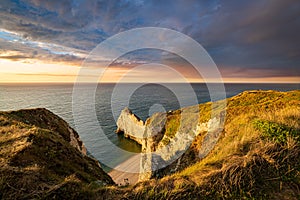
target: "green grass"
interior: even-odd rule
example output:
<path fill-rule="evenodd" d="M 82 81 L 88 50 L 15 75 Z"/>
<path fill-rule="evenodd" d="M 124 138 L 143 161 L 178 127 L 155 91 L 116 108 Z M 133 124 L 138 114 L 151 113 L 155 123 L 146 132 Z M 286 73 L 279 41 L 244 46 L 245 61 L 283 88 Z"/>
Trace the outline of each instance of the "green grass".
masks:
<path fill-rule="evenodd" d="M 51 184 L 47 190 L 49 195 L 43 197 L 50 198 L 57 197 L 57 198 L 122 199 L 300 199 L 300 148 L 299 144 L 300 116 L 300 91 L 283 92 L 269 91 L 247 91 L 227 100 L 225 127 L 218 142 L 212 151 L 203 160 L 197 159 L 197 154 L 205 133 L 196 137 L 190 148 L 182 157 L 180 170 L 175 173 L 159 179 L 153 179 L 122 188 L 114 186 L 98 186 L 95 181 L 93 172 L 81 167 L 85 163 L 70 157 L 73 153 L 72 147 L 61 150 L 56 144 L 68 145 L 63 136 L 56 135 L 56 130 L 64 130 L 64 126 L 59 126 L 52 130 L 45 130 L 45 124 L 35 118 L 28 123 L 19 117 L 28 118 L 27 114 L 23 112 L 15 116 L 0 115 L 0 140 L 1 144 L 0 153 L 2 160 L 10 161 L 18 155 L 18 159 L 13 161 L 23 162 L 18 164 L 25 172 L 19 177 L 10 171 L 2 171 L 0 178 L 0 188 L 3 196 L 9 197 L 7 191 L 13 191 L 6 183 L 19 189 L 11 180 L 20 180 L 24 183 L 35 185 L 27 179 L 41 181 L 36 177 L 41 165 L 36 166 L 30 163 L 45 154 L 49 154 L 42 162 L 55 163 L 65 159 L 61 154 L 66 154 L 71 160 L 66 163 L 64 170 L 53 173 L 48 168 L 45 183 Z M 181 110 L 168 113 L 164 139 L 166 144 L 177 133 Z M 211 118 L 212 103 L 200 104 L 200 122 L 206 122 Z M 42 123 L 43 127 L 33 126 L 29 124 L 38 122 Z M 28 158 L 32 154 L 34 159 L 22 160 L 22 154 Z M 29 134 L 33 134 L 37 137 L 28 141 Z M 221 110 L 221 104 L 215 104 L 217 110 Z M 27 150 L 35 143 L 33 152 Z M 56 146 L 50 141 L 55 141 Z M 76 171 L 81 173 L 71 173 Z"/>
<path fill-rule="evenodd" d="M 243 93 L 227 100 L 227 115 L 224 130 L 217 144 L 211 152 L 204 158 L 176 173 L 157 180 L 152 180 L 144 183 L 143 187 L 133 186 L 133 193 L 128 196 L 133 198 L 137 197 L 147 199 L 148 196 L 158 199 L 163 199 L 165 194 L 171 199 L 274 199 L 275 197 L 281 199 L 298 199 L 300 192 L 298 188 L 300 188 L 300 160 L 299 162 L 300 149 L 298 141 L 300 122 L 300 91 L 287 92 L 263 91 L 253 91 Z M 199 105 L 201 114 L 200 118 L 200 122 L 205 122 L 211 117 L 211 103 Z M 196 149 L 201 147 L 201 139 L 198 139 L 197 143 L 192 147 Z M 185 160 L 192 163 L 189 159 Z"/>
<path fill-rule="evenodd" d="M 174 137 L 176 134 L 180 126 L 181 113 L 180 110 L 177 110 L 167 114 L 167 119 L 165 124 L 164 135 L 161 141 L 163 144 L 164 145 L 168 145 L 170 141 L 170 139 Z"/>
<path fill-rule="evenodd" d="M 300 130 L 295 129 L 295 128 L 273 122 L 261 120 L 256 120 L 254 121 L 254 125 L 258 130 L 262 131 L 263 135 L 264 136 L 273 140 L 278 143 L 283 143 L 283 144 L 287 142 L 289 138 L 293 138 L 295 140 L 299 142 L 300 134 Z"/>

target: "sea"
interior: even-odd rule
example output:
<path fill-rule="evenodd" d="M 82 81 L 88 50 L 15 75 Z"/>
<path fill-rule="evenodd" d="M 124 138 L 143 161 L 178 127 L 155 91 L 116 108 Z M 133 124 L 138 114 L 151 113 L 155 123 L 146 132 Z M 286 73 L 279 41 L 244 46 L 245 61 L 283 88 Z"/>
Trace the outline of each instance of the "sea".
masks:
<path fill-rule="evenodd" d="M 76 102 L 76 111 L 77 119 L 75 123 L 73 110 L 74 111 L 74 85 L 69 83 L 27 83 L 25 84 L 11 83 L 1 84 L 0 85 L 0 111 L 6 111 L 33 108 L 46 108 L 62 118 L 70 124 L 79 134 L 91 156 L 98 160 L 103 164 L 106 171 L 123 162 L 135 153 L 139 153 L 141 149 L 140 145 L 114 132 L 117 128 L 116 123 L 118 116 L 123 108 L 128 107 L 141 119 L 145 120 L 155 112 L 163 112 L 193 105 L 196 103 L 204 103 L 212 100 L 212 92 L 216 93 L 221 91 L 209 90 L 207 85 L 203 83 L 194 83 L 190 84 L 182 83 L 156 84 L 146 84 L 124 83 L 120 84 L 110 83 L 103 83 L 96 85 L 83 84 L 80 88 L 76 87 L 78 96 L 78 89 L 80 96 Z M 224 92 L 216 98 L 231 97 L 240 93 L 246 90 L 268 90 L 287 91 L 300 89 L 300 84 L 250 84 L 233 83 L 224 85 Z M 94 91 L 93 102 L 86 102 L 86 100 L 91 98 L 84 95 L 90 95 L 89 90 Z M 86 104 L 93 104 L 89 106 L 95 110 L 91 112 L 86 112 L 85 107 Z M 120 151 L 113 151 L 112 145 L 122 150 Z M 96 119 L 89 115 L 96 112 Z M 82 127 L 78 130 L 76 123 Z M 98 132 L 101 128 L 101 134 Z"/>

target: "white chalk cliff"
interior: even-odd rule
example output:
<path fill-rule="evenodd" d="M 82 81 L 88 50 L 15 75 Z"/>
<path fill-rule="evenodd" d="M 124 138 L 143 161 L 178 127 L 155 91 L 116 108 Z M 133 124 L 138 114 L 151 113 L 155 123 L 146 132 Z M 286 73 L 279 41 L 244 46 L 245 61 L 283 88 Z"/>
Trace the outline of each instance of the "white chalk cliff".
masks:
<path fill-rule="evenodd" d="M 123 132 L 125 137 L 132 139 L 142 145 L 142 158 L 140 161 L 140 180 L 145 180 L 151 178 L 154 174 L 154 172 L 169 165 L 179 159 L 190 146 L 196 136 L 201 133 L 206 132 L 207 133 L 203 141 L 202 147 L 199 151 L 199 156 L 204 157 L 212 148 L 217 141 L 221 131 L 220 126 L 223 121 L 215 117 L 204 123 L 199 123 L 199 106 L 193 106 L 179 110 L 180 116 L 180 124 L 176 132 L 172 137 L 165 135 L 166 123 L 168 116 L 175 114 L 173 112 L 163 113 L 155 113 L 144 122 L 135 115 L 127 108 L 122 111 L 118 119 L 117 124 L 118 128 L 116 132 L 119 133 Z M 166 138 L 168 142 L 163 142 Z"/>

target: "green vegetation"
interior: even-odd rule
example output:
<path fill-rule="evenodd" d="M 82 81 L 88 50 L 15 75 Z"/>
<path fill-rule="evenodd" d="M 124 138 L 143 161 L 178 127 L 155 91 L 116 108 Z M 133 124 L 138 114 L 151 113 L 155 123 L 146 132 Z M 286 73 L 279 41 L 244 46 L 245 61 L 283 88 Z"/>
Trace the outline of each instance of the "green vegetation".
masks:
<path fill-rule="evenodd" d="M 167 114 L 167 118 L 165 126 L 165 130 L 164 135 L 162 139 L 162 143 L 165 145 L 167 145 L 170 141 L 170 139 L 174 137 L 179 128 L 180 124 L 181 114 L 180 110 L 177 110 Z"/>
<path fill-rule="evenodd" d="M 201 146 L 203 135 L 198 136 L 187 153 L 183 155 L 182 160 L 183 166 L 187 161 L 190 165 L 172 175 L 168 175 L 161 179 L 155 179 L 145 182 L 139 183 L 131 188 L 134 191 L 129 194 L 129 198 L 162 199 L 166 197 L 170 199 L 299 199 L 300 195 L 300 149 L 298 139 L 300 134 L 299 130 L 300 126 L 300 91 L 285 92 L 267 91 L 252 91 L 248 92 L 244 92 L 227 100 L 227 112 L 224 130 L 217 144 L 207 157 L 201 160 L 197 160 L 197 151 Z M 199 121 L 204 122 L 209 119 L 211 110 L 211 103 L 208 103 L 200 105 L 202 114 Z"/>
<path fill-rule="evenodd" d="M 1 165 L 0 188 L 3 197 L 12 198 L 12 195 L 20 195 L 16 197 L 28 198 L 25 194 L 31 194 L 30 198 L 77 198 L 100 199 L 232 199 L 300 199 L 300 193 L 300 96 L 300 91 L 283 92 L 269 91 L 247 91 L 227 100 L 225 127 L 222 134 L 213 150 L 202 161 L 197 157 L 205 133 L 198 135 L 190 148 L 183 156 L 176 172 L 159 179 L 153 179 L 125 187 L 109 186 L 104 186 L 102 182 L 95 181 L 95 177 L 88 164 L 82 168 L 82 163 L 90 163 L 79 159 L 80 154 L 74 153 L 75 149 L 54 131 L 26 123 L 6 114 L 0 114 L 0 161 Z M 181 111 L 174 111 L 168 115 L 164 139 L 174 137 L 178 128 L 178 122 Z M 211 103 L 200 104 L 200 122 L 205 122 L 211 117 Z M 27 185 L 41 189 L 29 192 Z M 61 153 L 66 154 L 70 161 L 62 162 L 65 158 Z M 102 174 L 97 180 L 102 180 L 106 176 Z M 35 160 L 39 160 L 35 166 Z"/>
<path fill-rule="evenodd" d="M 180 114 L 176 115 L 170 115 L 167 117 L 166 128 L 165 135 L 169 137 L 174 137 L 179 127 L 180 123 Z"/>
<path fill-rule="evenodd" d="M 285 143 L 287 142 L 289 138 L 291 138 L 297 141 L 299 141 L 299 139 L 300 133 L 299 135 L 300 130 L 297 130 L 292 127 L 290 127 L 273 122 L 260 120 L 255 120 L 254 123 L 255 127 L 261 131 L 262 131 L 263 135 L 264 136 L 274 140 L 275 142 L 284 144 Z"/>

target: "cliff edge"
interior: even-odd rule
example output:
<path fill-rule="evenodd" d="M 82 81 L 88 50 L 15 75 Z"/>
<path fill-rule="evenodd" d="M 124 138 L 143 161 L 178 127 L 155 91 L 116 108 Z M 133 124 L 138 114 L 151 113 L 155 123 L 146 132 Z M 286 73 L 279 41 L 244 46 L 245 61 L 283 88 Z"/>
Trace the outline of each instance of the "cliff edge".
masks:
<path fill-rule="evenodd" d="M 69 131 L 61 133 L 56 130 L 67 130 L 53 114 L 43 109 L 0 113 L 0 198 L 5 199 L 121 199 L 289 199 L 300 199 L 300 90 L 286 92 L 270 91 L 246 91 L 226 100 L 226 117 L 221 132 L 217 127 L 221 123 L 222 115 L 218 118 L 210 117 L 213 110 L 223 110 L 221 104 L 206 103 L 165 113 L 156 113 L 144 122 L 138 122 L 144 126 L 144 134 L 142 139 L 143 151 L 160 152 L 164 149 L 173 150 L 181 146 L 176 135 L 187 136 L 195 136 L 188 148 L 181 156 L 169 165 L 151 174 L 151 179 L 131 185 L 118 187 L 112 186 L 113 182 L 100 168 L 97 161 L 85 156 L 80 150 L 80 140 L 72 144 L 71 135 Z M 134 133 L 126 132 L 125 125 L 118 130 L 129 135 Z M 155 159 L 146 159 L 146 164 L 151 164 Z M 47 116 L 53 116 L 50 122 L 43 118 Z M 123 120 L 132 113 L 126 111 Z M 181 144 L 190 141 L 186 136 Z M 166 154 L 167 158 L 171 158 L 173 154 Z M 215 148 L 208 150 L 212 143 Z M 179 117 L 186 114 L 183 121 Z M 180 144 L 172 146 L 176 140 Z M 148 133 L 157 133 L 153 135 L 148 137 Z M 38 117 L 42 112 L 42 120 Z M 216 141 L 214 136 L 218 136 Z"/>
<path fill-rule="evenodd" d="M 230 162 L 224 155 L 232 153 L 241 146 L 243 146 L 240 155 L 251 150 L 247 148 L 256 148 L 251 144 L 258 138 L 262 137 L 259 132 L 277 131 L 277 133 L 269 137 L 287 137 L 282 135 L 291 130 L 299 138 L 299 127 L 296 121 L 299 119 L 299 91 L 283 92 L 254 90 L 256 91 L 245 91 L 236 96 L 226 99 L 226 109 L 221 101 L 214 103 L 210 102 L 203 104 L 188 107 L 166 113 L 157 113 L 150 117 L 144 122 L 138 122 L 143 125 L 143 129 L 129 129 L 123 124 L 134 124 L 136 120 L 131 120 L 135 115 L 127 108 L 121 114 L 122 123 L 118 123 L 118 130 L 122 130 L 128 137 L 135 140 L 136 136 L 143 135 L 143 138 L 139 138 L 139 143 L 142 144 L 143 155 L 140 161 L 140 180 L 148 180 L 152 178 L 160 178 L 177 173 L 183 170 L 190 171 L 188 170 L 196 171 L 192 166 L 198 164 L 199 168 L 206 168 L 201 165 L 211 158 L 212 163 L 217 162 L 221 167 L 223 162 Z M 209 153 L 213 150 L 222 155 L 217 157 Z M 151 122 L 160 121 L 159 126 L 151 126 Z M 211 117 L 212 112 L 217 112 L 216 117 Z"/>
<path fill-rule="evenodd" d="M 113 185 L 114 183 L 110 177 L 102 170 L 99 162 L 91 158 L 86 155 L 86 149 L 81 141 L 77 132 L 73 129 L 62 119 L 46 109 L 39 108 L 33 109 L 5 112 L 0 112 L 0 198 L 7 199 L 13 199 L 24 198 L 28 199 L 37 198 L 61 198 L 65 199 L 78 193 L 83 193 L 82 188 L 86 185 L 94 184 L 100 186 Z"/>

